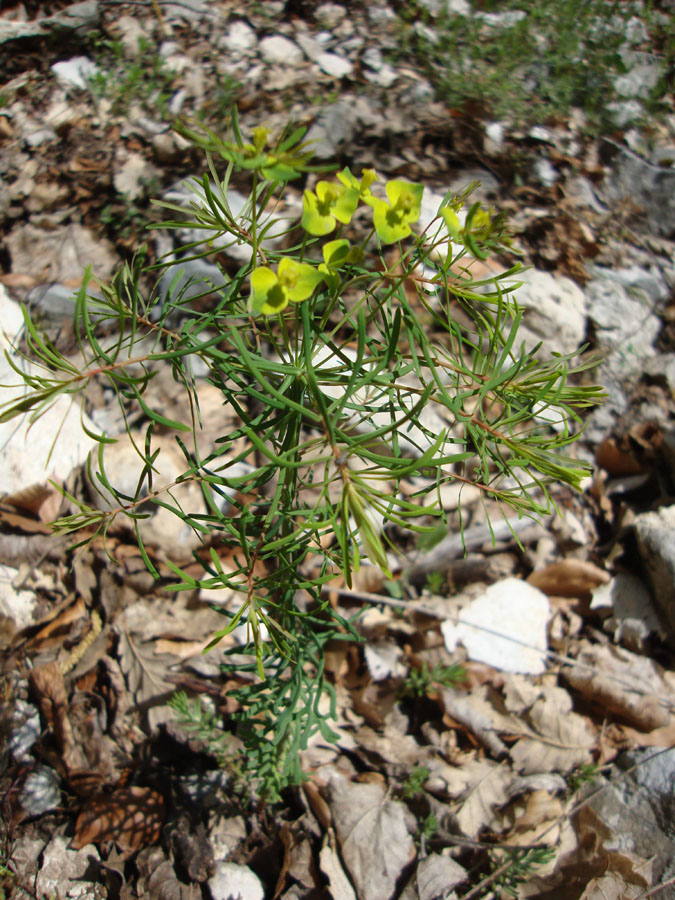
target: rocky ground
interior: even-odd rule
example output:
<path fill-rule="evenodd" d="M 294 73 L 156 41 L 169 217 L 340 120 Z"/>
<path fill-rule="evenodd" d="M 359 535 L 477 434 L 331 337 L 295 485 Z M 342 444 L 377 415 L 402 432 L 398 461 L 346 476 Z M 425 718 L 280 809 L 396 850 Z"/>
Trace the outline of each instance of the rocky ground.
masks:
<path fill-rule="evenodd" d="M 675 896 L 675 835 L 672 812 L 675 687 L 675 295 L 675 119 L 667 92 L 673 62 L 667 6 L 617 5 L 601 42 L 615 40 L 621 67 L 589 106 L 575 95 L 565 109 L 538 103 L 549 88 L 537 65 L 507 75 L 522 93 L 499 94 L 478 49 L 521 22 L 524 12 L 460 0 L 360 4 L 168 0 L 4 4 L 0 17 L 0 319 L 6 352 L 22 327 L 21 302 L 61 349 L 73 346 L 71 298 L 88 264 L 103 281 L 146 240 L 151 258 L 182 252 L 188 233 L 143 230 L 163 216 L 149 198 L 187 205 L 186 179 L 202 175 L 204 160 L 170 127 L 176 116 L 196 117 L 215 130 L 226 128 L 229 107 L 237 103 L 243 128 L 307 125 L 318 160 L 425 182 L 425 214 L 431 219 L 445 193 L 479 180 L 478 197 L 508 212 L 525 273 L 519 300 L 528 309 L 523 336 L 549 353 L 595 353 L 594 377 L 606 387 L 607 402 L 589 416 L 576 452 L 595 467 L 582 494 L 559 490 L 559 515 L 519 533 L 521 547 L 506 529 L 491 542 L 477 498 L 463 494 L 466 554 L 454 533 L 432 549 L 406 549 L 393 586 L 377 569 L 364 567 L 352 590 L 333 585 L 334 603 L 348 615 L 367 605 L 358 625 L 364 640 L 331 648 L 326 669 L 338 695 L 337 745 L 314 742 L 301 759 L 309 780 L 274 804 L 262 802 L 222 748 L 235 712 L 220 648 L 203 657 L 201 650 L 222 621 L 206 591 L 171 595 L 150 576 L 131 534 L 119 533 L 76 554 L 47 524 L 66 509 L 50 478 L 78 497 L 91 495 L 81 467 L 92 444 L 80 428 L 81 411 L 66 404 L 34 423 L 1 422 L 0 582 L 2 662 L 0 875 L 4 897 L 318 898 L 369 900 L 505 896 L 575 898 Z M 460 21 L 481 41 L 462 48 L 473 91 L 449 88 L 442 42 L 458 39 Z M 154 564 L 189 560 L 192 546 L 158 511 L 147 528 L 157 537 Z M 86 421 L 119 437 L 125 428 L 101 389 L 87 395 Z M 107 448 L 106 469 L 120 483 L 138 478 L 127 443 Z M 171 377 L 153 380 L 148 402 L 169 411 L 181 400 Z M 176 266 L 222 285 L 221 269 L 197 260 Z M 167 441 L 161 475 L 169 480 L 178 465 Z M 302 185 L 290 186 L 287 213 L 300 210 Z M 442 498 L 450 516 L 457 513 L 457 492 Z M 219 437 L 215 397 L 209 441 Z M 184 692 L 182 704 L 165 705 L 176 690 Z M 16 379 L 3 362 L 2 383 Z"/>

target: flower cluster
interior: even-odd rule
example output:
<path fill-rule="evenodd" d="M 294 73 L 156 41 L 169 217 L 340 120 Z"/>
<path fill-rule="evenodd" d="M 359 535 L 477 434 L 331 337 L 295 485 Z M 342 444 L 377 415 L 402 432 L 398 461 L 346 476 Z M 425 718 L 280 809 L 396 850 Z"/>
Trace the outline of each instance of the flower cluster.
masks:
<path fill-rule="evenodd" d="M 337 182 L 319 181 L 314 190 L 305 190 L 303 197 L 302 227 L 310 236 L 323 237 L 334 231 L 339 224 L 349 224 L 361 200 L 372 207 L 374 230 L 383 244 L 393 243 L 411 235 L 411 226 L 420 216 L 423 185 L 397 180 L 387 182 L 385 188 L 388 200 L 378 199 L 372 193 L 371 186 L 378 176 L 373 169 L 363 170 L 360 181 L 346 168 L 337 175 Z M 316 266 L 282 257 L 276 272 L 266 266 L 256 267 L 251 274 L 251 289 L 249 308 L 252 313 L 270 315 L 282 312 L 290 302 L 297 303 L 309 298 L 319 283 L 323 281 L 333 289 L 339 282 L 339 268 L 361 262 L 364 252 L 359 247 L 352 247 L 346 238 L 327 242 L 322 249 L 324 262 Z M 255 134 L 250 150 L 260 152 L 266 140 L 266 133 Z"/>
<path fill-rule="evenodd" d="M 326 237 L 340 226 L 349 224 L 360 202 L 372 208 L 374 232 L 383 245 L 401 241 L 412 234 L 411 226 L 420 218 L 424 185 L 397 179 L 387 181 L 385 185 L 386 200 L 374 195 L 370 187 L 379 177 L 373 169 L 364 169 L 360 180 L 346 168 L 339 172 L 335 181 L 319 180 L 314 190 L 304 190 L 301 226 L 311 237 Z M 330 290 L 336 290 L 340 282 L 340 270 L 349 265 L 357 265 L 363 260 L 363 248 L 351 246 L 347 239 L 339 237 L 321 246 L 324 262 L 317 265 L 281 258 L 276 273 L 266 266 L 256 267 L 251 274 L 250 311 L 255 314 L 273 315 L 282 312 L 290 302 L 297 303 L 309 298 L 320 283 L 325 283 Z M 497 244 L 501 236 L 499 217 L 494 218 L 477 204 L 469 208 L 462 226 L 456 204 L 444 206 L 439 210 L 451 241 L 462 244 L 471 254 L 479 258 L 485 258 L 485 249 Z M 242 153 L 261 154 L 267 140 L 265 129 L 255 129 L 253 144 L 242 146 Z"/>

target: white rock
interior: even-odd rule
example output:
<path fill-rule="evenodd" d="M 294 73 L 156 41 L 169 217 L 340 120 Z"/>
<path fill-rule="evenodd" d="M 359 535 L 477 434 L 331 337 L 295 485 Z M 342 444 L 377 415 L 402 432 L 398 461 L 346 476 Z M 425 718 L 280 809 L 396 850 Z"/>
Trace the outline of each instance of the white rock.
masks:
<path fill-rule="evenodd" d="M 590 608 L 594 610 L 603 610 L 611 613 L 610 617 L 603 624 L 603 629 L 607 632 L 613 634 L 615 640 L 632 650 L 640 652 L 650 634 L 659 631 L 659 622 L 652 604 L 651 595 L 643 582 L 636 575 L 619 573 L 608 583 L 600 586 L 593 591 Z"/>
<path fill-rule="evenodd" d="M 50 67 L 58 81 L 65 86 L 73 86 L 84 90 L 88 88 L 89 82 L 100 69 L 93 61 L 86 57 L 82 56 L 78 56 L 70 59 L 55 63 Z"/>
<path fill-rule="evenodd" d="M 94 432 L 95 425 L 80 409 L 77 403 L 73 403 L 65 396 L 60 396 L 49 409 L 32 423 L 29 412 L 0 424 L 0 450 L 3 464 L 0 468 L 0 494 L 13 494 L 37 484 L 45 483 L 51 478 L 63 482 L 73 469 L 83 463 L 88 453 L 97 443 L 82 432 L 81 421 Z M 20 378 L 9 365 L 3 353 L 0 357 L 0 403 L 4 404 L 20 399 L 27 391 Z M 16 331 L 21 309 L 7 295 L 4 287 L 0 285 L 0 309 L 3 328 L 9 338 Z M 39 374 L 30 362 L 16 358 L 15 362 L 29 374 Z M 5 337 L 1 341 L 7 346 Z"/>
<path fill-rule="evenodd" d="M 444 0 L 447 13 L 453 13 L 456 15 L 470 16 L 472 12 L 471 6 L 468 0 Z"/>
<path fill-rule="evenodd" d="M 522 10 L 513 10 L 500 13 L 479 12 L 475 14 L 475 18 L 480 19 L 487 25 L 491 27 L 506 29 L 510 28 L 527 17 L 527 13 Z"/>
<path fill-rule="evenodd" d="M 318 6 L 315 12 L 315 19 L 325 28 L 334 28 L 344 19 L 347 14 L 347 9 L 343 6 L 330 2 L 326 2 Z"/>
<path fill-rule="evenodd" d="M 490 142 L 490 150 L 495 153 L 501 151 L 504 145 L 505 130 L 504 125 L 500 122 L 494 121 L 485 124 L 485 133 L 487 141 Z"/>
<path fill-rule="evenodd" d="M 302 61 L 303 57 L 303 52 L 297 44 L 290 40 L 280 35 L 274 35 L 265 38 L 260 41 L 259 47 L 260 53 L 264 61 L 269 64 L 296 65 Z"/>
<path fill-rule="evenodd" d="M 122 44 L 124 49 L 124 53 L 127 58 L 133 58 L 138 56 L 140 51 L 139 46 L 142 41 L 146 39 L 146 33 L 138 18 L 127 15 L 122 15 L 116 22 L 116 31 Z"/>
<path fill-rule="evenodd" d="M 10 298 L 4 285 L 0 284 L 0 351 L 9 350 L 23 328 L 24 320 L 20 305 Z M 0 359 L 4 357 L 4 353 L 1 354 Z"/>
<path fill-rule="evenodd" d="M 559 173 L 548 159 L 538 159 L 533 166 L 534 174 L 538 181 L 546 187 L 550 187 L 556 183 L 560 177 Z"/>
<path fill-rule="evenodd" d="M 367 5 L 367 14 L 370 21 L 373 24 L 380 27 L 385 27 L 392 22 L 396 20 L 396 15 L 394 11 L 387 6 L 375 6 Z"/>
<path fill-rule="evenodd" d="M 57 808 L 61 803 L 61 792 L 59 779 L 56 773 L 50 766 L 40 765 L 29 774 L 24 783 L 20 796 L 20 803 L 23 810 L 28 816 L 38 816 L 50 810 Z"/>
<path fill-rule="evenodd" d="M 638 549 L 643 560 L 646 573 L 651 584 L 655 601 L 669 630 L 670 645 L 675 645 L 675 605 L 672 600 L 675 595 L 675 504 L 653 512 L 643 513 L 636 517 L 635 527 Z"/>
<path fill-rule="evenodd" d="M 661 70 L 658 65 L 647 63 L 633 68 L 626 74 L 617 77 L 614 81 L 614 86 L 618 95 L 625 98 L 636 98 L 647 99 L 661 76 Z"/>
<path fill-rule="evenodd" d="M 382 681 L 390 677 L 399 678 L 405 678 L 407 669 L 401 662 L 402 650 L 394 643 L 369 643 L 364 648 L 365 659 L 371 677 L 375 682 Z"/>
<path fill-rule="evenodd" d="M 340 78 L 350 75 L 353 70 L 353 66 L 350 61 L 334 53 L 324 52 L 317 57 L 316 62 L 325 73 L 333 77 Z"/>
<path fill-rule="evenodd" d="M 0 565 L 0 610 L 14 621 L 18 630 L 34 624 L 34 616 L 38 603 L 37 598 L 34 592 L 25 590 L 18 590 L 13 587 L 13 583 L 19 574 L 18 570 L 4 565 Z"/>
<path fill-rule="evenodd" d="M 645 112 L 643 105 L 637 100 L 628 100 L 624 101 L 613 101 L 607 104 L 605 108 L 610 114 L 615 125 L 621 128 L 639 120 L 644 116 Z"/>
<path fill-rule="evenodd" d="M 517 303 L 525 309 L 524 324 L 518 335 L 518 343 L 524 341 L 529 349 L 541 340 L 546 350 L 567 353 L 574 352 L 584 340 L 586 329 L 585 298 L 584 293 L 571 279 L 564 277 L 556 277 L 546 272 L 534 268 L 523 272 L 519 272 L 513 279 L 524 282 L 516 293 Z"/>
<path fill-rule="evenodd" d="M 653 345 L 661 329 L 660 319 L 651 312 L 650 304 L 630 295 L 621 283 L 611 278 L 599 278 L 588 282 L 585 287 L 589 316 L 596 328 L 596 335 L 603 346 L 611 351 L 610 365 L 615 374 L 629 374 L 642 368 L 643 362 L 653 356 Z"/>
<path fill-rule="evenodd" d="M 388 64 L 384 64 L 379 70 L 374 72 L 364 71 L 364 77 L 370 82 L 376 84 L 381 87 L 386 88 L 390 87 L 399 78 L 399 74 L 393 67 Z"/>
<path fill-rule="evenodd" d="M 315 62 L 324 52 L 324 46 L 319 40 L 304 33 L 298 32 L 295 36 L 296 41 L 311 62 Z"/>
<path fill-rule="evenodd" d="M 212 900 L 264 900 L 265 896 L 263 885 L 253 871 L 247 867 L 228 862 L 219 862 L 216 866 L 216 872 L 207 882 L 211 894 Z"/>
<path fill-rule="evenodd" d="M 257 39 L 255 31 L 244 21 L 238 20 L 231 25 L 222 41 L 223 45 L 233 54 L 243 54 L 254 49 L 257 44 Z"/>
<path fill-rule="evenodd" d="M 41 868 L 37 875 L 35 890 L 37 896 L 53 898 L 51 900 L 67 900 L 71 896 L 70 892 L 77 883 L 87 884 L 89 888 L 87 896 L 94 896 L 94 883 L 87 877 L 92 865 L 96 865 L 100 858 L 96 846 L 89 844 L 76 851 L 68 849 L 69 837 L 58 836 L 53 838 L 44 850 Z"/>
<path fill-rule="evenodd" d="M 159 170 L 154 166 L 140 153 L 130 152 L 113 175 L 113 183 L 117 192 L 132 200 L 142 196 L 148 183 L 160 174 Z"/>
<path fill-rule="evenodd" d="M 433 17 L 437 17 L 441 12 L 447 12 L 467 16 L 471 15 L 471 9 L 467 0 L 420 0 L 420 5 L 424 7 Z"/>
<path fill-rule="evenodd" d="M 204 514 L 205 510 L 203 495 L 196 482 L 189 481 L 170 487 L 187 467 L 185 459 L 171 438 L 160 436 L 153 440 L 152 451 L 160 451 L 153 465 L 153 491 L 159 491 L 159 498 L 171 505 L 179 504 L 186 515 Z M 158 547 L 172 558 L 184 558 L 200 543 L 199 536 L 176 514 L 165 507 L 148 504 L 142 511 L 151 514 L 149 518 L 139 520 L 138 527 L 143 540 L 148 546 Z M 103 456 L 103 473 L 115 491 L 130 498 L 136 497 L 139 479 L 144 465 L 143 461 L 125 432 L 116 443 L 105 445 Z M 97 459 L 92 461 L 91 470 L 93 481 L 88 478 L 92 504 L 98 509 L 105 511 L 133 501 L 118 498 L 102 484 L 97 476 L 100 471 Z M 119 526 L 133 528 L 133 522 L 121 513 L 116 521 Z M 136 446 L 143 447 L 143 435 L 136 434 Z M 148 494 L 145 482 L 139 500 Z"/>
<path fill-rule="evenodd" d="M 441 623 L 441 629 L 447 650 L 452 653 L 459 643 L 463 643 L 470 660 L 484 663 L 500 670 L 528 674 L 542 674 L 546 668 L 547 636 L 547 623 L 550 613 L 550 605 L 547 595 L 518 578 L 508 578 L 489 587 L 484 594 L 460 611 L 458 625 L 449 619 Z"/>

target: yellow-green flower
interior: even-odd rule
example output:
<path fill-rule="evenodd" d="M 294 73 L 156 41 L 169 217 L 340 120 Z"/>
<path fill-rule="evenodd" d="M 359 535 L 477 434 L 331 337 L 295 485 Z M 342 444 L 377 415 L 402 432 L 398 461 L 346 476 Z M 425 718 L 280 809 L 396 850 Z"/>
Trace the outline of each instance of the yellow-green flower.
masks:
<path fill-rule="evenodd" d="M 323 236 L 333 231 L 338 221 L 344 224 L 348 224 L 358 205 L 359 199 L 358 189 L 334 182 L 321 181 L 316 184 L 316 193 L 306 189 L 303 196 L 303 214 L 301 222 L 302 226 L 310 235 Z"/>
<path fill-rule="evenodd" d="M 362 169 L 362 177 L 360 181 L 353 175 L 347 166 L 341 172 L 337 174 L 337 177 L 346 187 L 359 192 L 359 197 L 369 204 L 375 199 L 370 189 L 371 184 L 379 177 L 374 169 Z"/>
<path fill-rule="evenodd" d="M 324 262 L 318 266 L 318 271 L 322 273 L 326 282 L 332 289 L 336 287 L 339 282 L 338 269 L 349 261 L 350 251 L 350 242 L 346 239 L 338 239 L 325 243 L 322 248 Z"/>
<path fill-rule="evenodd" d="M 276 274 L 268 267 L 258 267 L 251 272 L 251 291 L 249 306 L 252 312 L 270 315 L 282 312 L 290 302 L 300 302 L 309 298 L 322 279 L 321 273 L 311 265 L 297 262 L 284 256 L 279 263 Z"/>
<path fill-rule="evenodd" d="M 386 191 L 389 201 L 376 199 L 371 202 L 373 209 L 373 221 L 376 232 L 383 244 L 389 244 L 403 239 L 411 234 L 410 224 L 418 220 L 421 213 L 421 204 L 424 188 L 423 184 L 411 183 L 400 180 L 391 180 L 386 183 Z"/>

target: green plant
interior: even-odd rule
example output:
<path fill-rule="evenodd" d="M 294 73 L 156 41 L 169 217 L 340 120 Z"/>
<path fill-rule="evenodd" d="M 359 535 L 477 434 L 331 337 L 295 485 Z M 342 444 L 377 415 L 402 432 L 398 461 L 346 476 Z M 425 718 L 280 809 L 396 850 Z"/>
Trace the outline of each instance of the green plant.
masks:
<path fill-rule="evenodd" d="M 477 14 L 465 16 L 452 13 L 441 13 L 434 26 L 434 37 L 413 27 L 406 4 L 402 13 L 399 40 L 400 50 L 407 55 L 414 53 L 433 84 L 439 97 L 454 107 L 480 105 L 486 115 L 513 120 L 519 124 L 529 124 L 566 114 L 573 106 L 584 110 L 593 129 L 607 124 L 607 103 L 616 97 L 614 79 L 627 71 L 619 50 L 625 47 L 627 22 L 637 16 L 654 35 L 657 46 L 661 43 L 659 18 L 650 14 L 645 4 L 633 2 L 622 3 L 604 0 L 486 0 Z M 659 108 L 659 99 L 668 93 L 664 82 L 655 87 L 647 104 L 651 111 Z M 666 41 L 660 54 L 664 64 L 664 74 L 673 60 Z M 486 22 L 482 16 L 487 13 L 504 15 L 501 21 Z"/>
<path fill-rule="evenodd" d="M 567 780 L 568 789 L 572 793 L 576 792 L 585 785 L 594 782 L 600 773 L 600 766 L 595 763 L 590 764 L 583 764 L 574 770 L 568 775 Z"/>
<path fill-rule="evenodd" d="M 450 687 L 464 681 L 467 675 L 466 671 L 462 665 L 458 663 L 448 666 L 444 666 L 440 663 L 430 668 L 427 663 L 423 663 L 421 668 L 412 667 L 400 689 L 401 696 L 419 698 L 426 696 L 428 692 L 440 686 Z"/>
<path fill-rule="evenodd" d="M 587 469 L 565 453 L 582 410 L 599 401 L 600 389 L 573 383 L 570 357 L 541 358 L 517 342 L 522 313 L 514 297 L 517 266 L 491 278 L 474 279 L 472 262 L 510 244 L 503 217 L 461 196 L 449 196 L 420 237 L 412 229 L 420 215 L 423 186 L 394 178 L 379 189 L 374 170 L 356 178 L 348 169 L 304 192 L 301 228 L 283 226 L 275 214 L 289 180 L 314 172 L 303 129 L 289 130 L 273 142 L 264 127 L 245 140 L 234 112 L 228 138 L 182 124 L 179 132 L 207 154 L 207 173 L 190 183 L 194 198 L 189 209 L 161 203 L 175 215 L 163 227 L 199 229 L 204 239 L 188 246 L 193 259 L 213 256 L 227 243 L 248 247 L 247 261 L 225 278 L 216 302 L 195 305 L 178 277 L 160 293 L 161 274 L 172 261 L 146 265 L 144 249 L 95 295 L 89 292 L 89 273 L 74 301 L 74 330 L 83 357 L 79 364 L 64 356 L 37 329 L 25 310 L 25 343 L 33 368 L 15 367 L 27 390 L 1 407 L 0 421 L 27 414 L 35 421 L 61 395 L 76 396 L 95 378 L 114 391 L 126 420 L 141 413 L 148 425 L 136 443 L 140 471 L 135 492 L 123 493 L 110 482 L 104 465 L 108 435 L 94 435 L 100 446 L 88 463 L 90 482 L 117 499 L 114 508 L 102 511 L 71 495 L 72 513 L 53 524 L 58 533 L 86 531 L 78 547 L 123 518 L 133 528 L 148 570 L 160 576 L 139 528 L 154 506 L 172 511 L 203 543 L 194 558 L 203 575 L 165 560 L 176 579 L 171 590 L 222 589 L 241 598 L 224 613 L 228 620 L 211 645 L 245 623 L 251 657 L 230 661 L 241 682 L 236 691 L 238 732 L 246 747 L 246 761 L 269 797 L 302 778 L 300 752 L 317 730 L 330 741 L 334 698 L 324 678 L 324 648 L 329 641 L 358 639 L 356 626 L 332 608 L 321 588 L 341 570 L 349 584 L 364 557 L 388 573 L 396 529 L 423 533 L 446 521 L 439 488 L 453 482 L 476 484 L 487 501 L 534 518 L 555 506 L 550 487 L 562 481 L 577 488 Z M 200 447 L 200 391 L 192 363 L 201 363 L 238 420 L 211 448 Z M 186 393 L 186 415 L 172 419 L 148 400 L 150 380 L 166 366 Z M 168 486 L 156 487 L 157 431 L 172 435 L 186 462 L 183 474 Z M 236 217 L 228 202 L 228 185 L 234 172 L 250 177 L 249 200 Z M 459 669 L 438 667 L 414 675 L 413 692 L 455 679 Z M 172 488 L 190 481 L 200 486 L 204 509 L 183 508 Z M 372 209 L 372 224 L 362 233 L 347 230 L 359 205 Z M 446 417 L 447 427 L 430 429 L 423 414 L 430 405 Z M 562 426 L 556 430 L 536 415 L 553 409 Z M 263 240 L 282 233 L 287 248 L 267 249 Z M 418 488 L 404 497 L 398 485 L 417 479 Z M 384 258 L 385 245 L 396 249 L 394 263 Z"/>
<path fill-rule="evenodd" d="M 191 698 L 183 691 L 178 691 L 166 704 L 176 713 L 177 721 L 189 734 L 203 744 L 207 752 L 216 757 L 220 765 L 226 766 L 233 756 L 231 735 L 222 730 L 219 718 L 214 711 L 205 707 L 199 697 Z"/>
<path fill-rule="evenodd" d="M 438 830 L 438 820 L 435 814 L 430 813 L 419 821 L 419 827 L 417 833 L 417 840 L 420 841 L 424 840 L 427 841 L 431 840 L 436 834 Z"/>
<path fill-rule="evenodd" d="M 175 75 L 166 65 L 165 61 L 147 39 L 141 38 L 138 43 L 138 53 L 132 58 L 125 57 L 124 46 L 120 41 L 100 38 L 94 42 L 96 61 L 98 69 L 89 79 L 90 90 L 95 97 L 108 99 L 111 103 L 113 112 L 121 114 L 128 110 L 132 103 L 139 102 L 152 108 L 153 115 L 165 119 L 169 117 L 168 102 Z"/>
<path fill-rule="evenodd" d="M 99 212 L 99 221 L 115 236 L 124 238 L 140 231 L 147 223 L 147 213 L 125 195 L 116 204 L 108 204 Z"/>
<path fill-rule="evenodd" d="M 415 765 L 407 777 L 402 783 L 400 789 L 400 796 L 404 799 L 411 799 L 421 792 L 430 775 L 430 771 L 428 767 L 424 766 Z"/>
<path fill-rule="evenodd" d="M 491 852 L 490 857 L 491 870 L 495 876 L 491 881 L 491 887 L 500 888 L 508 894 L 514 897 L 518 896 L 518 886 L 527 881 L 536 869 L 548 863 L 556 854 L 556 849 L 549 847 L 518 850 L 511 849 L 507 850 L 497 849 Z"/>

